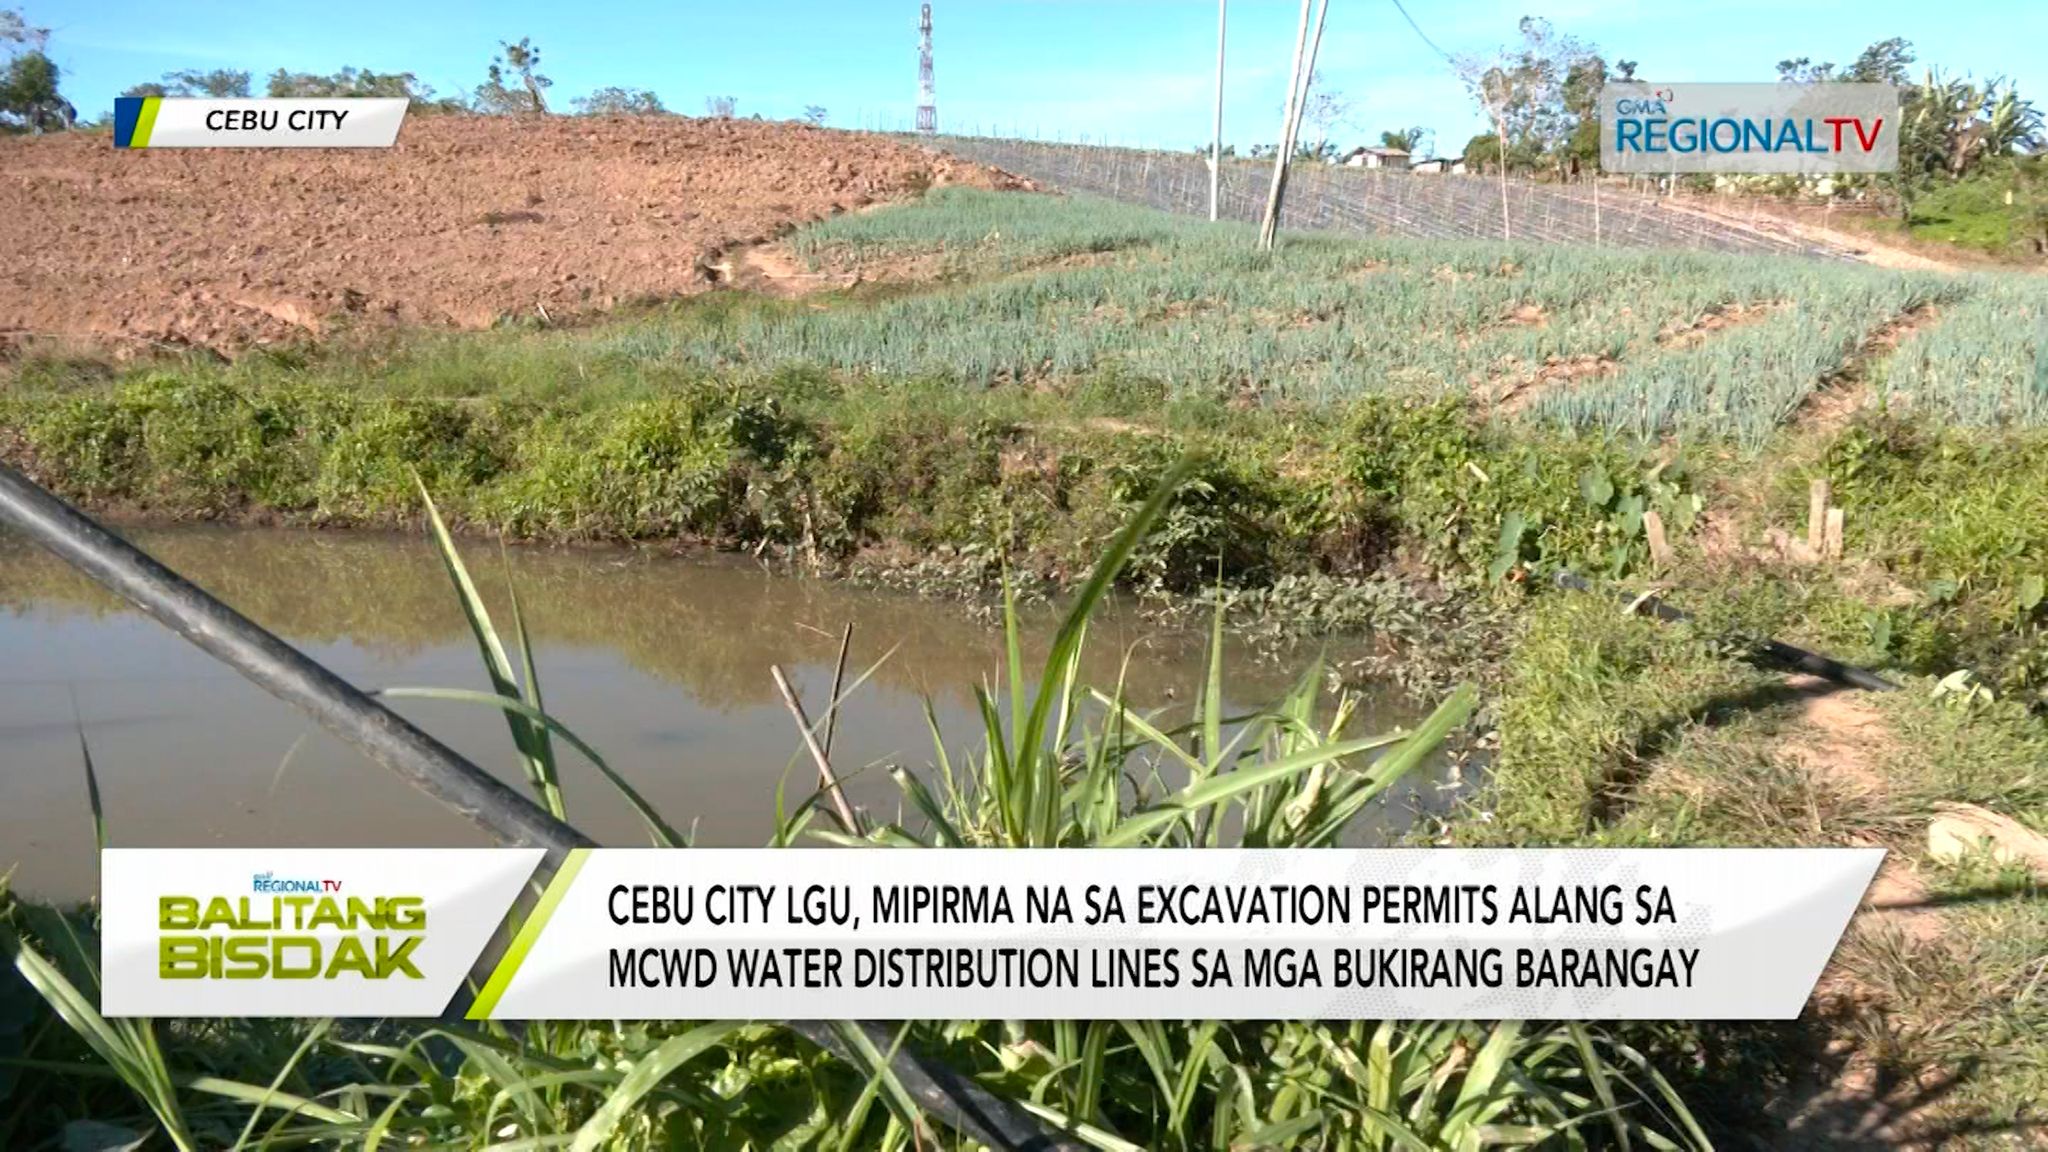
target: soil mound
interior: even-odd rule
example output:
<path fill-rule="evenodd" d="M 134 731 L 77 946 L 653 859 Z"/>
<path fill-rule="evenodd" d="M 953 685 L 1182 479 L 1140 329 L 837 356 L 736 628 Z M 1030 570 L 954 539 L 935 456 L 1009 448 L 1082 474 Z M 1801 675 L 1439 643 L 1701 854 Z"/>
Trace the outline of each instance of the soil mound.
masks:
<path fill-rule="evenodd" d="M 705 269 L 730 248 L 762 242 L 797 224 L 952 183 L 1007 187 L 1018 183 L 998 173 L 881 137 L 780 123 L 671 117 L 519 118 L 414 115 L 391 150 L 116 150 L 97 132 L 0 139 L 0 344 L 40 338 L 78 338 L 131 350 L 151 342 L 222 350 L 322 334 L 339 322 L 384 321 L 477 327 L 509 315 L 552 316 L 704 290 L 714 282 Z"/>

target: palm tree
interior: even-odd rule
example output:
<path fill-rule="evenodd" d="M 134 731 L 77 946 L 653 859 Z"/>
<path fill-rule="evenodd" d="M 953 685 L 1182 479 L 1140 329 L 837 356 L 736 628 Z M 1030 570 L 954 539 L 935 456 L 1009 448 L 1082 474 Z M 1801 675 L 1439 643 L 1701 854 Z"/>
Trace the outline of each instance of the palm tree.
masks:
<path fill-rule="evenodd" d="M 1379 136 L 1382 148 L 1413 154 L 1422 148 L 1429 134 L 1427 129 L 1421 126 L 1416 126 L 1404 129 L 1383 131 Z"/>

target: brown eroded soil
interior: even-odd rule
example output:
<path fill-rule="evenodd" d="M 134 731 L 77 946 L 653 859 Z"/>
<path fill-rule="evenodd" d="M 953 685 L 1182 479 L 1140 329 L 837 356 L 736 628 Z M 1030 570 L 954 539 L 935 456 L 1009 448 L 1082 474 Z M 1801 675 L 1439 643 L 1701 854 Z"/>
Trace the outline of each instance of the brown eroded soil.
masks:
<path fill-rule="evenodd" d="M 392 150 L 115 150 L 103 134 L 76 133 L 0 139 L 0 345 L 36 338 L 78 339 L 111 346 L 194 345 L 230 351 L 258 343 L 320 335 L 342 317 L 476 327 L 509 315 L 554 316 L 709 289 L 727 252 L 760 243 L 802 222 L 916 194 L 933 184 L 1015 185 L 1005 176 L 877 137 L 790 124 L 672 117 L 522 118 L 412 116 Z"/>

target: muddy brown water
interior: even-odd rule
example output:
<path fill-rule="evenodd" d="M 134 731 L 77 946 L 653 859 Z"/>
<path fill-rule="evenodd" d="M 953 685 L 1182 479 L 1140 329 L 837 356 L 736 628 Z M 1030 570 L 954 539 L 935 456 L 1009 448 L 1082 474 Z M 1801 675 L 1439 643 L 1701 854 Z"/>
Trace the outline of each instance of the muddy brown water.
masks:
<path fill-rule="evenodd" d="M 971 690 L 997 678 L 1002 630 L 990 616 L 956 604 L 769 572 L 747 561 L 636 549 L 515 549 L 508 558 L 534 644 L 546 706 L 628 776 L 670 821 L 707 846 L 761 845 L 773 832 L 779 783 L 794 805 L 815 783 L 768 669 L 782 664 L 815 714 L 827 699 L 841 626 L 855 625 L 854 672 L 895 650 L 847 702 L 833 755 L 856 802 L 892 817 L 900 805 L 885 765 L 928 771 L 935 758 L 922 704 L 929 697 L 956 766 L 983 748 Z M 461 846 L 487 843 L 483 835 L 139 612 L 121 605 L 21 538 L 0 532 L 0 875 L 11 866 L 14 891 L 48 900 L 87 897 L 95 888 L 92 830 L 74 711 L 91 745 L 111 843 L 132 846 Z M 127 533 L 153 555 L 360 686 L 489 687 L 438 555 L 425 538 L 398 535 L 188 527 Z M 1160 627 L 1128 609 L 1110 610 L 1091 627 L 1084 671 L 1090 683 L 1112 686 L 1129 651 L 1128 693 L 1141 707 L 1184 707 L 1204 683 L 1204 636 Z M 399 701 L 398 710 L 489 770 L 524 788 L 501 715 L 459 702 Z M 641 824 L 597 774 L 559 744 L 571 820 L 604 844 L 645 844 Z M 1278 662 L 1227 644 L 1226 692 L 1236 709 L 1272 702 L 1313 653 Z M 1439 805 L 1436 780 L 1419 776 L 1363 822 L 1362 838 L 1379 836 L 1413 807 Z M 470 547 L 466 560 L 509 638 L 504 561 L 493 547 Z M 1369 730 L 1413 721 L 1415 710 L 1388 695 L 1369 698 L 1359 723 Z M 1058 619 L 1052 608 L 1027 613 L 1026 661 L 1043 656 Z"/>

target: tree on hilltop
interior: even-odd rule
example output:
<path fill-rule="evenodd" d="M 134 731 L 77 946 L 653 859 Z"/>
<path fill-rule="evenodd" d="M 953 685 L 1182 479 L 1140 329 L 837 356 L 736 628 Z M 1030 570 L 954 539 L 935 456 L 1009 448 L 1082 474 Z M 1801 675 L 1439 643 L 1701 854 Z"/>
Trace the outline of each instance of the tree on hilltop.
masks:
<path fill-rule="evenodd" d="M 586 96 L 573 100 L 572 105 L 580 115 L 662 115 L 668 112 L 655 92 L 650 90 L 610 86 L 598 89 Z"/>
<path fill-rule="evenodd" d="M 244 98 L 251 96 L 251 74 L 247 71 L 217 69 L 210 71 L 186 70 L 165 74 L 166 95 L 183 97 Z"/>
<path fill-rule="evenodd" d="M 293 73 L 283 69 L 275 70 L 268 79 L 266 87 L 267 95 L 273 98 L 378 97 L 407 99 L 419 102 L 432 101 L 433 88 L 419 81 L 414 72 L 380 73 L 373 70 L 345 67 L 333 74 Z"/>
<path fill-rule="evenodd" d="M 489 66 L 486 82 L 475 89 L 475 103 L 479 111 L 495 114 L 546 114 L 548 110 L 543 91 L 552 85 L 552 80 L 538 71 L 541 61 L 540 50 L 525 36 L 517 44 L 501 41 L 501 50 Z M 508 81 L 517 80 L 516 88 Z"/>
<path fill-rule="evenodd" d="M 0 67 L 0 124 L 38 132 L 72 128 L 76 118 L 75 108 L 59 93 L 60 70 L 45 51 L 50 30 L 30 25 L 18 9 L 0 9 L 0 51 L 8 55 L 4 67 Z"/>

